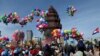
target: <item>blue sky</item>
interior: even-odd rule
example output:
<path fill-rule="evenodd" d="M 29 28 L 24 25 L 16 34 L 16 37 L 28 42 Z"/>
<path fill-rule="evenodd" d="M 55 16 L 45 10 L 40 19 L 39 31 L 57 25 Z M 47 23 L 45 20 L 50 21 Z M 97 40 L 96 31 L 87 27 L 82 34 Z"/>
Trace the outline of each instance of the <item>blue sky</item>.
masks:
<path fill-rule="evenodd" d="M 8 14 L 11 12 L 17 12 L 20 16 L 21 17 L 28 16 L 26 15 L 30 13 L 32 9 L 39 8 L 45 10 L 47 10 L 49 6 L 49 5 L 53 5 L 57 11 L 61 20 L 61 23 L 63 27 L 62 30 L 67 29 L 71 29 L 73 27 L 77 27 L 77 28 L 79 31 L 84 33 L 84 38 L 88 39 L 86 38 L 96 37 L 100 37 L 100 33 L 93 36 L 92 35 L 93 30 L 97 27 L 100 27 L 100 5 L 99 7 L 100 3 L 100 0 L 25 0 L 27 1 L 23 0 L 0 0 L 0 15 L 4 15 L 5 13 Z M 0 24 L 0 29 L 2 32 L 3 37 L 5 35 L 9 36 L 10 40 L 11 38 L 11 36 L 13 32 L 17 29 L 18 29 L 22 30 L 26 32 L 26 30 L 33 30 L 34 36 L 38 36 L 40 37 L 42 36 L 40 32 L 37 30 L 36 29 L 36 21 L 37 17 L 36 16 L 32 23 L 28 23 L 27 25 L 22 28 L 21 28 L 19 24 L 9 24 L 6 26 L 5 24 L 1 23 Z M 74 5 L 76 7 L 77 11 L 75 14 L 76 15 L 72 17 L 68 16 L 67 12 L 66 14 L 65 12 L 66 8 L 70 5 Z"/>

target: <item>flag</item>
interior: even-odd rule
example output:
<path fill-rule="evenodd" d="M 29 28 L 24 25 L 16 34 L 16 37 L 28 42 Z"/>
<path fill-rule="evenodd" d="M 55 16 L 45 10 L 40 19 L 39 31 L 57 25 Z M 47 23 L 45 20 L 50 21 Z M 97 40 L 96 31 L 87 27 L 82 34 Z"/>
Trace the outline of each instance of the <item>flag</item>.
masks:
<path fill-rule="evenodd" d="M 92 35 L 93 35 L 100 32 L 99 29 L 99 27 L 98 27 L 93 31 Z"/>

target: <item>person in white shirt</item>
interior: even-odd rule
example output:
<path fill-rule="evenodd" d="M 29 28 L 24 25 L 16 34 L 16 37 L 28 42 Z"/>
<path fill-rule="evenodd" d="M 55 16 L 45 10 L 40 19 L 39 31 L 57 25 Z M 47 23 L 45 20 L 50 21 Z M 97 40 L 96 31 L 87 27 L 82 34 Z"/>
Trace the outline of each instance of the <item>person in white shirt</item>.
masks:
<path fill-rule="evenodd" d="M 82 51 L 78 51 L 72 56 L 83 56 L 83 52 Z"/>
<path fill-rule="evenodd" d="M 95 46 L 94 49 L 94 56 L 100 56 L 100 46 Z"/>
<path fill-rule="evenodd" d="M 77 45 L 77 50 L 75 54 L 72 56 L 86 56 L 86 54 L 84 52 L 86 47 L 85 46 L 83 42 L 84 41 L 79 41 Z"/>

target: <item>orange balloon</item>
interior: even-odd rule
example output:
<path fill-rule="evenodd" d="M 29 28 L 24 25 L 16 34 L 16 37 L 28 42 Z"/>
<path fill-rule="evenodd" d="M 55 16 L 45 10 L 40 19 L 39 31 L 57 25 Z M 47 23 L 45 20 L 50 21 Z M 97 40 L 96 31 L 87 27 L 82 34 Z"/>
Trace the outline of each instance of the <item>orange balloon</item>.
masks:
<path fill-rule="evenodd" d="M 50 33 L 54 36 L 52 37 L 59 37 L 60 35 L 60 29 L 55 29 Z"/>

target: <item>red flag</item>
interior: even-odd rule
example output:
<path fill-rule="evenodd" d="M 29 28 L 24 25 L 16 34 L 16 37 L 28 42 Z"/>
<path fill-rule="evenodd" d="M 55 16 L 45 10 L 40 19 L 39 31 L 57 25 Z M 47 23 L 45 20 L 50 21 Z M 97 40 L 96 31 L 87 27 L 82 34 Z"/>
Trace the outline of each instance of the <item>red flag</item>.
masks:
<path fill-rule="evenodd" d="M 93 35 L 100 32 L 99 29 L 99 27 L 98 27 L 93 31 L 92 35 Z"/>

